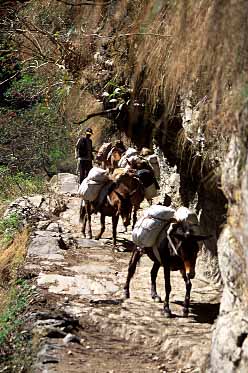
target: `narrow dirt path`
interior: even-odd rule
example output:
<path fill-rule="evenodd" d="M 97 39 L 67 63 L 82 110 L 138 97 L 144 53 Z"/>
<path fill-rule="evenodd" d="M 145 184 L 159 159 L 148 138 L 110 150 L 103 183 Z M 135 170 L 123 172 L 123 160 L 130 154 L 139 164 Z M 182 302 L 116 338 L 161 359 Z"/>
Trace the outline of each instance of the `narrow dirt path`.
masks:
<path fill-rule="evenodd" d="M 25 272 L 37 276 L 34 281 L 37 295 L 33 304 L 30 319 L 32 326 L 34 344 L 38 352 L 34 367 L 34 372 L 98 372 L 102 373 L 151 372 L 204 372 L 209 351 L 213 324 L 218 312 L 219 300 L 219 289 L 208 283 L 198 274 L 193 282 L 192 299 L 189 318 L 182 318 L 182 303 L 184 296 L 184 283 L 178 273 L 172 273 L 172 284 L 171 307 L 174 318 L 166 319 L 162 314 L 163 305 L 152 301 L 149 294 L 151 261 L 146 257 L 142 258 L 131 286 L 131 299 L 123 301 L 123 286 L 126 276 L 130 252 L 114 252 L 111 243 L 111 225 L 109 220 L 103 240 L 98 241 L 81 238 L 78 216 L 80 199 L 71 196 L 65 212 L 61 213 L 58 221 L 47 226 L 44 222 L 40 222 L 30 241 Z M 120 250 L 129 247 L 130 231 L 124 234 L 122 224 L 118 226 Z M 164 298 L 164 290 L 162 270 L 158 277 L 158 291 Z M 99 229 L 99 216 L 93 218 L 94 232 Z"/>

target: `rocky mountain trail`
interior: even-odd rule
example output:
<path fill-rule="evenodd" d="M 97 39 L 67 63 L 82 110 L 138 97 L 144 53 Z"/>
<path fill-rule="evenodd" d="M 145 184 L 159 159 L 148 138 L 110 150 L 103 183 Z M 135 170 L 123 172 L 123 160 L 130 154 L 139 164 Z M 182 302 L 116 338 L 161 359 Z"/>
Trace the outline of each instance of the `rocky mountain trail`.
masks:
<path fill-rule="evenodd" d="M 24 270 L 25 277 L 32 283 L 35 295 L 27 313 L 28 327 L 32 334 L 32 343 L 35 356 L 32 371 L 37 372 L 99 372 L 103 373 L 152 372 L 194 373 L 206 371 L 215 319 L 218 315 L 220 296 L 220 288 L 210 283 L 197 271 L 193 282 L 189 318 L 182 317 L 182 305 L 186 289 L 179 273 L 172 272 L 171 308 L 174 316 L 169 320 L 163 316 L 163 305 L 152 301 L 149 294 L 151 262 L 147 257 L 142 257 L 131 285 L 131 298 L 123 301 L 123 289 L 130 257 L 130 248 L 131 228 L 126 234 L 120 222 L 118 226 L 118 240 L 119 250 L 113 250 L 111 238 L 111 222 L 107 220 L 106 231 L 102 239 L 98 241 L 82 237 L 80 230 L 79 215 L 80 199 L 77 195 L 77 180 L 74 175 L 62 174 L 52 181 L 52 192 L 47 196 L 27 197 L 25 211 L 29 211 L 26 205 L 36 206 L 36 216 L 29 242 Z M 164 297 L 164 287 L 163 274 L 160 269 L 157 285 L 159 293 Z M 93 215 L 93 234 L 98 231 L 100 221 L 99 216 Z M 11 207 L 17 207 L 20 201 Z"/>

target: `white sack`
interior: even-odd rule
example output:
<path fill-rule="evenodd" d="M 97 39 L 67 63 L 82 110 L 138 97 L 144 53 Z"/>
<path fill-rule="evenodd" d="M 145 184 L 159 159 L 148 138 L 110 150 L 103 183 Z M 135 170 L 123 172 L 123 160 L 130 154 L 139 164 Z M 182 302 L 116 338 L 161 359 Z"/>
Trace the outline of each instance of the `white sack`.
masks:
<path fill-rule="evenodd" d="M 177 221 L 185 221 L 192 225 L 192 228 L 195 235 L 200 234 L 200 227 L 196 212 L 193 211 L 183 206 L 179 208 L 176 211 L 174 216 Z"/>
<path fill-rule="evenodd" d="M 137 156 L 138 153 L 136 149 L 132 148 L 128 148 L 126 152 L 123 155 L 120 160 L 118 164 L 118 166 L 122 168 L 126 166 L 127 164 L 127 159 L 130 159 L 130 157 Z"/>
<path fill-rule="evenodd" d="M 162 206 L 158 205 L 153 205 L 144 211 L 144 215 L 136 223 L 132 233 L 132 239 L 134 243 L 138 246 L 143 247 L 153 247 L 156 243 L 157 238 L 165 226 L 168 220 L 174 216 L 175 210 L 169 207 Z"/>
<path fill-rule="evenodd" d="M 153 154 L 154 155 L 150 155 L 146 157 L 144 157 L 148 160 L 152 167 L 154 172 L 154 176 L 157 178 L 160 178 L 160 170 L 159 161 L 157 156 Z"/>
<path fill-rule="evenodd" d="M 129 158 L 130 157 L 138 154 L 137 150 L 133 148 L 129 147 L 126 151 L 124 155 L 125 155 L 126 158 Z"/>
<path fill-rule="evenodd" d="M 90 201 L 91 202 L 97 199 L 98 196 L 104 184 L 103 183 L 99 183 L 92 180 L 88 180 L 86 177 L 81 184 L 78 191 L 79 195 L 86 201 Z"/>
<path fill-rule="evenodd" d="M 108 171 L 98 167 L 93 167 L 89 172 L 87 178 L 89 180 L 96 181 L 94 182 L 100 183 L 104 183 L 108 181 L 109 179 Z"/>
<path fill-rule="evenodd" d="M 109 176 L 107 171 L 97 167 L 93 167 L 89 172 L 87 177 L 84 179 L 79 187 L 78 193 L 84 200 L 92 202 L 92 201 L 96 200 L 102 188 L 109 180 Z"/>
<path fill-rule="evenodd" d="M 173 217 L 174 217 L 175 211 L 173 208 L 165 206 L 159 205 L 155 205 L 155 204 L 144 210 L 143 216 L 148 217 L 148 216 L 151 217 L 166 221 Z"/>

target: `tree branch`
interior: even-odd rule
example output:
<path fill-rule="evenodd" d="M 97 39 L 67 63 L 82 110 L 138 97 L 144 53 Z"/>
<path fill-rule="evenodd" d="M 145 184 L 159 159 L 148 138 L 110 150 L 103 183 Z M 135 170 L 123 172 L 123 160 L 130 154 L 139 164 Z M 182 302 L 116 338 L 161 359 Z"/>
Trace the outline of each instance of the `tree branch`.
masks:
<path fill-rule="evenodd" d="M 15 74 L 1 82 L 0 81 L 0 86 L 9 81 L 15 78 L 20 72 L 21 71 L 17 71 Z"/>
<path fill-rule="evenodd" d="M 110 109 L 99 112 L 88 114 L 90 115 L 87 115 L 85 119 L 81 121 L 77 122 L 72 122 L 75 124 L 81 124 L 85 122 L 93 117 L 98 116 L 103 116 L 110 113 L 117 112 L 120 110 L 119 107 L 115 107 L 115 108 Z"/>
<path fill-rule="evenodd" d="M 84 34 L 80 36 L 85 37 L 96 37 L 100 38 L 113 39 L 121 37 L 136 36 L 151 36 L 167 38 L 171 38 L 173 36 L 171 35 L 167 35 L 155 33 L 134 33 L 118 34 L 114 36 L 101 35 L 94 33 L 92 34 Z"/>
<path fill-rule="evenodd" d="M 31 31 L 37 32 L 48 37 L 53 44 L 58 45 L 62 48 L 65 49 L 64 44 L 65 43 L 61 43 L 58 39 L 54 37 L 54 35 L 46 30 L 42 29 L 41 29 L 36 25 L 30 21 L 23 20 L 23 22 L 25 25 L 25 26 L 29 28 L 29 32 L 31 33 Z M 32 30 L 28 27 L 32 26 L 35 29 L 33 30 Z"/>
<path fill-rule="evenodd" d="M 82 6 L 86 5 L 95 6 L 107 5 L 111 4 L 112 0 L 105 0 L 105 1 L 103 0 L 103 2 L 99 2 L 87 1 L 76 4 L 63 0 L 57 0 L 55 1 L 60 2 L 66 5 L 75 6 Z"/>

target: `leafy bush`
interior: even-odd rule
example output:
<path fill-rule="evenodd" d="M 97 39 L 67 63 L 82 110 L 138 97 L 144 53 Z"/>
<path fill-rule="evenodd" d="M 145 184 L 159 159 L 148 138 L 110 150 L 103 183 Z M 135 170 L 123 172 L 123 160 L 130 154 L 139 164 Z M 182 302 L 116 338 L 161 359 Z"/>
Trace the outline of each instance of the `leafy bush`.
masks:
<path fill-rule="evenodd" d="M 17 107 L 26 107 L 31 105 L 35 102 L 42 97 L 43 90 L 45 82 L 39 76 L 29 73 L 22 73 L 21 78 L 13 81 L 10 87 L 4 94 L 6 101 Z"/>
<path fill-rule="evenodd" d="M 8 365 L 9 371 L 16 371 L 18 365 L 22 366 L 30 364 L 31 355 L 26 353 L 27 349 L 31 347 L 29 341 L 29 335 L 25 333 L 21 333 L 21 328 L 25 322 L 24 317 L 24 312 L 32 296 L 32 290 L 27 282 L 19 279 L 13 285 L 8 294 L 8 300 L 3 311 L 0 315 L 0 364 L 4 364 L 4 370 L 6 370 L 6 364 Z M 13 362 L 15 366 L 12 367 Z"/>
<path fill-rule="evenodd" d="M 17 213 L 13 213 L 7 216 L 7 217 L 0 220 L 0 239 L 1 237 L 0 244 L 4 245 L 5 246 L 9 245 L 12 241 L 16 232 L 21 228 L 22 224 L 21 217 Z"/>
<path fill-rule="evenodd" d="M 29 174 L 22 172 L 14 172 L 10 170 L 7 166 L 0 166 L 0 182 L 1 186 L 0 193 L 0 203 L 3 201 L 10 200 L 24 194 L 29 195 L 27 194 L 41 193 L 45 188 L 44 179 L 39 176 L 32 176 Z"/>

